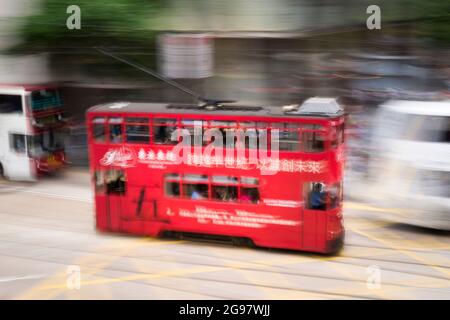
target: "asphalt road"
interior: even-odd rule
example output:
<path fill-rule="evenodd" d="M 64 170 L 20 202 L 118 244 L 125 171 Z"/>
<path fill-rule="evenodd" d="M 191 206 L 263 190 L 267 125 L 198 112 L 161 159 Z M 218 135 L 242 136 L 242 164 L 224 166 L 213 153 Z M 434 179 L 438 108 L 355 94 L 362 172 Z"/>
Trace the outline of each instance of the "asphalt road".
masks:
<path fill-rule="evenodd" d="M 420 299 L 450 299 L 450 233 L 433 231 L 391 223 L 384 219 L 387 213 L 378 208 L 350 201 L 345 202 L 345 224 L 347 232 L 345 247 L 338 257 L 276 250 L 235 247 L 223 244 L 171 239 L 159 239 L 99 233 L 95 231 L 88 171 L 71 169 L 58 178 L 47 178 L 35 184 L 0 181 L 0 299 Z"/>

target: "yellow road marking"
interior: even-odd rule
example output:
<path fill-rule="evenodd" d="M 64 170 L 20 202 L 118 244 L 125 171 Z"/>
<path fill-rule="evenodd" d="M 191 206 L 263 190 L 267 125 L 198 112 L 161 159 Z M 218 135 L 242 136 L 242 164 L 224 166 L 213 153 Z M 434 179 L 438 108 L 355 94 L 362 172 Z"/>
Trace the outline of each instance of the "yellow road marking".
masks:
<path fill-rule="evenodd" d="M 450 276 L 450 271 L 449 271 L 438 266 L 430 265 L 427 260 L 424 259 L 418 255 L 410 251 L 406 250 L 405 250 L 397 245 L 391 243 L 387 241 L 374 236 L 366 232 L 352 228 L 351 230 L 356 233 L 360 234 L 370 239 L 383 244 L 405 255 L 410 257 L 415 260 L 445 275 L 446 276 Z"/>
<path fill-rule="evenodd" d="M 119 253 L 112 256 L 107 256 L 107 259 L 95 267 L 87 267 L 93 271 L 88 273 L 82 271 L 82 277 L 95 275 L 115 261 L 121 258 L 132 250 L 145 244 L 154 246 L 157 245 L 162 245 L 183 242 L 181 241 L 163 241 L 151 238 L 142 238 L 127 244 Z M 51 287 L 51 283 L 55 282 L 55 281 L 64 283 L 64 285 L 57 285 L 57 289 L 68 289 L 66 284 L 67 276 L 64 269 L 64 271 L 48 278 L 42 281 L 37 285 L 31 288 L 21 295 L 16 299 L 32 299 L 36 297 L 40 299 L 51 299 L 61 292 L 59 291 L 60 290 L 48 293 L 48 296 L 43 296 L 41 290 L 43 288 Z M 75 261 L 71 264 L 82 267 L 94 263 L 89 261 L 98 259 L 95 253 L 89 253 L 89 254 L 82 256 L 80 261 Z M 111 249 L 111 243 L 103 247 L 103 250 Z M 149 240 L 154 242 L 150 244 Z M 85 285 L 83 281 L 81 285 Z M 57 279 L 60 277 L 64 279 Z M 101 252 L 102 248 L 99 249 Z"/>

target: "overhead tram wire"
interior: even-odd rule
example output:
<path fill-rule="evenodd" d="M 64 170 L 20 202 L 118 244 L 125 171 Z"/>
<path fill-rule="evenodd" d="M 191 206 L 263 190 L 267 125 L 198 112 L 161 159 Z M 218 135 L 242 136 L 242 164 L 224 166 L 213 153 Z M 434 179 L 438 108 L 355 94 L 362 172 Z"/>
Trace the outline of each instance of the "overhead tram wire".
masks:
<path fill-rule="evenodd" d="M 232 100 L 227 100 L 209 99 L 204 97 L 190 89 L 144 66 L 113 53 L 98 47 L 94 48 L 101 53 L 131 66 L 168 84 L 189 95 L 195 98 L 199 102 L 199 106 L 203 107 L 207 109 L 213 109 L 219 106 L 224 103 L 232 103 L 236 101 Z"/>

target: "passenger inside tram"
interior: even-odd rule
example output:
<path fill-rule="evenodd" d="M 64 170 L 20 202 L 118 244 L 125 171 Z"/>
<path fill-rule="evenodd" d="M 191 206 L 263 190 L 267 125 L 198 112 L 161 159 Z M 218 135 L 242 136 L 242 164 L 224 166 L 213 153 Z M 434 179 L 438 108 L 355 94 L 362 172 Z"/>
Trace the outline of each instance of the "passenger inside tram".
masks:
<path fill-rule="evenodd" d="M 241 188 L 240 199 L 241 202 L 246 203 L 258 203 L 260 198 L 258 189 L 256 188 Z"/>
<path fill-rule="evenodd" d="M 313 187 L 313 189 L 310 194 L 309 201 L 309 205 L 310 209 L 319 210 L 325 210 L 326 204 L 326 193 L 324 190 L 323 184 L 321 183 L 315 183 Z"/>
<path fill-rule="evenodd" d="M 113 143 L 117 143 L 122 142 L 122 130 L 121 125 L 113 124 L 115 125 L 110 125 L 110 141 Z"/>
<path fill-rule="evenodd" d="M 237 196 L 237 187 L 233 186 L 215 186 L 214 189 L 215 195 L 214 193 L 214 198 L 221 201 L 232 201 L 236 200 Z"/>
<path fill-rule="evenodd" d="M 126 188 L 126 179 L 124 173 L 120 170 L 116 170 L 112 169 L 114 170 L 109 170 L 106 175 L 106 190 L 108 194 L 117 194 L 121 195 L 125 194 Z"/>
<path fill-rule="evenodd" d="M 194 200 L 207 199 L 208 197 L 208 186 L 203 184 L 187 184 L 184 186 L 189 187 L 185 189 L 185 191 L 186 195 L 190 197 L 190 198 Z"/>

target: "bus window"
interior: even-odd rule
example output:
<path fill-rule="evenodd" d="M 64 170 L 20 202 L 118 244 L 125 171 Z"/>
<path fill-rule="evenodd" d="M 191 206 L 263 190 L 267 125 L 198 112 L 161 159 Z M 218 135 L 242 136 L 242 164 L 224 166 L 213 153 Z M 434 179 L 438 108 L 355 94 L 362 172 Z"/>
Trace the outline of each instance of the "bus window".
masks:
<path fill-rule="evenodd" d="M 308 182 L 304 184 L 304 190 L 305 208 L 313 210 L 326 210 L 326 197 L 325 184 L 318 182 Z"/>
<path fill-rule="evenodd" d="M 177 124 L 175 119 L 169 119 L 155 118 L 153 122 L 154 134 L 154 142 L 158 144 L 176 144 L 178 143 L 178 139 L 174 140 L 174 141 L 171 139 L 173 131 L 177 129 L 176 123 Z"/>
<path fill-rule="evenodd" d="M 245 203 L 258 203 L 260 199 L 259 191 L 258 188 L 254 187 L 241 187 L 240 192 L 240 196 L 239 201 Z"/>
<path fill-rule="evenodd" d="M 101 194 L 105 192 L 106 191 L 105 182 L 105 174 L 103 170 L 96 170 L 94 174 L 94 178 L 95 188 L 96 193 Z"/>
<path fill-rule="evenodd" d="M 108 171 L 107 170 L 105 179 L 106 183 L 106 190 L 107 194 L 124 195 L 126 191 L 126 180 L 124 172 L 121 170 L 113 169 Z"/>
<path fill-rule="evenodd" d="M 31 107 L 33 111 L 42 111 L 47 110 L 51 108 L 58 107 L 62 105 L 62 100 L 59 94 L 58 90 L 47 88 L 49 89 L 36 90 L 31 92 Z"/>
<path fill-rule="evenodd" d="M 119 143 L 123 142 L 122 125 L 123 118 L 110 118 L 109 121 L 109 139 L 111 143 Z"/>
<path fill-rule="evenodd" d="M 306 131 L 302 132 L 302 137 L 303 151 L 313 153 L 317 152 L 321 152 L 325 150 L 325 141 L 324 137 L 322 133 L 309 131 Z"/>
<path fill-rule="evenodd" d="M 16 95 L 0 94 L 0 113 L 22 113 L 22 98 L 20 95 Z"/>
<path fill-rule="evenodd" d="M 237 199 L 238 191 L 238 180 L 236 177 L 220 176 L 213 176 L 212 179 L 213 186 L 212 187 L 212 198 L 217 201 L 234 201 Z"/>
<path fill-rule="evenodd" d="M 26 152 L 26 148 L 25 143 L 26 145 L 25 139 L 25 135 L 21 134 L 11 134 L 10 137 L 10 145 L 13 150 L 17 153 L 24 153 Z"/>
<path fill-rule="evenodd" d="M 126 142 L 131 143 L 144 144 L 148 144 L 150 141 L 150 135 L 148 122 L 148 118 L 126 118 L 126 123 L 125 127 L 126 135 Z"/>
<path fill-rule="evenodd" d="M 183 177 L 182 187 L 183 189 L 183 195 L 188 198 L 195 200 L 206 199 L 208 198 L 208 179 L 206 175 L 188 174 Z"/>
<path fill-rule="evenodd" d="M 165 194 L 170 197 L 180 197 L 180 176 L 177 174 L 167 174 L 165 177 L 165 184 L 164 182 L 165 190 Z"/>
<path fill-rule="evenodd" d="M 92 135 L 93 139 L 97 142 L 104 142 L 105 140 L 105 118 L 94 118 L 93 120 L 92 131 Z"/>

